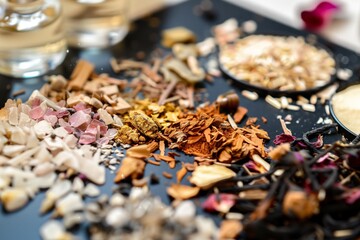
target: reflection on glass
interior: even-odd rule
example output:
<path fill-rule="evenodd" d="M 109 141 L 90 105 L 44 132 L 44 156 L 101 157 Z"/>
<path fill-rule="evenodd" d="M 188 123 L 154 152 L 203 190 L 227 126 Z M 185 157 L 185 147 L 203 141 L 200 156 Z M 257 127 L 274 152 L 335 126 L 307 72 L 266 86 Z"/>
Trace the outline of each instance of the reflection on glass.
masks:
<path fill-rule="evenodd" d="M 64 34 L 60 3 L 56 0 L 0 0 L 0 74 L 18 77 L 32 77 L 40 75 L 57 67 L 64 60 L 66 53 L 66 42 Z"/>
<path fill-rule="evenodd" d="M 63 0 L 62 2 L 65 10 L 64 13 L 66 25 L 68 44 L 74 47 L 83 48 L 102 48 L 114 45 L 122 40 L 126 35 L 128 31 L 128 19 L 126 14 L 128 2 L 125 0 Z"/>

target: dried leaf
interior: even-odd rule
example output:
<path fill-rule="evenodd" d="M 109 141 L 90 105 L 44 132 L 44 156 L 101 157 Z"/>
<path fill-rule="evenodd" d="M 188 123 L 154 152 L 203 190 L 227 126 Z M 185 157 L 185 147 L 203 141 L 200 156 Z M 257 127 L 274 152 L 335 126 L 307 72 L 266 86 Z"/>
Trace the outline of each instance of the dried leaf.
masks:
<path fill-rule="evenodd" d="M 237 196 L 232 194 L 211 194 L 202 204 L 202 208 L 207 211 L 212 212 L 216 211 L 219 212 L 223 213 L 227 213 L 235 203 L 235 198 L 236 200 Z"/>

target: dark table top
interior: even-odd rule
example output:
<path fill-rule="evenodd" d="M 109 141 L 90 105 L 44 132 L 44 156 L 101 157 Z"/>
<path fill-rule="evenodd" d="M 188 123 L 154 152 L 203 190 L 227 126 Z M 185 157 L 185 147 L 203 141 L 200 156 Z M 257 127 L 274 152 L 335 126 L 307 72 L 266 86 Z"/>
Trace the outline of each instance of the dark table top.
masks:
<path fill-rule="evenodd" d="M 160 47 L 161 30 L 178 26 L 184 26 L 192 30 L 197 34 L 198 40 L 202 40 L 211 35 L 211 27 L 232 17 L 236 18 L 240 23 L 247 20 L 255 20 L 258 25 L 257 33 L 284 35 L 301 35 L 307 37 L 310 33 L 291 28 L 279 23 L 222 1 L 214 1 L 216 14 L 216 19 L 210 20 L 194 15 L 193 8 L 201 2 L 193 0 L 163 10 L 151 16 L 161 19 L 159 27 L 154 28 L 150 26 L 150 16 L 134 23 L 134 29 L 123 42 L 109 49 L 97 50 L 87 50 L 79 51 L 71 48 L 63 64 L 50 74 L 61 74 L 68 76 L 74 67 L 76 60 L 81 58 L 86 59 L 96 64 L 98 73 L 104 72 L 116 76 L 112 71 L 109 64 L 109 59 L 113 57 L 121 59 L 134 57 L 136 52 L 143 51 L 148 54 L 157 47 Z M 225 77 L 216 78 L 213 83 L 205 83 L 209 96 L 209 100 L 214 101 L 218 95 L 226 92 L 231 89 L 235 90 L 240 96 L 240 105 L 244 106 L 249 109 L 248 116 L 255 117 L 264 117 L 268 119 L 267 125 L 260 122 L 261 127 L 267 131 L 272 139 L 278 134 L 283 133 L 277 116 L 291 114 L 293 119 L 292 123 L 288 126 L 295 136 L 301 137 L 304 132 L 318 126 L 317 121 L 320 117 L 326 118 L 324 106 L 317 104 L 315 113 L 300 111 L 277 110 L 266 103 L 262 97 L 256 101 L 251 101 L 241 96 L 240 91 L 246 88 L 234 81 L 230 81 Z M 50 214 L 39 216 L 39 210 L 41 202 L 44 197 L 44 193 L 39 193 L 25 208 L 13 213 L 7 213 L 3 210 L 0 211 L 0 239 L 10 240 L 15 239 L 39 239 L 39 227 L 50 218 Z M 41 87 L 45 81 L 44 77 L 28 79 L 16 79 L 0 76 L 0 102 L 2 107 L 8 98 L 12 98 L 12 93 L 22 88 L 26 89 L 26 94 L 19 97 L 24 101 L 28 98 L 33 90 Z M 331 50 L 340 68 L 354 69 L 354 75 L 350 81 L 357 81 L 359 59 L 359 55 L 352 51 L 331 43 L 323 39 L 319 38 L 320 43 Z M 145 175 L 155 172 L 160 178 L 160 184 L 150 186 L 151 193 L 160 196 L 165 203 L 169 204 L 170 200 L 166 193 L 166 188 L 172 180 L 166 179 L 160 174 L 164 170 L 174 173 L 179 169 L 179 165 L 170 171 L 165 165 L 158 166 L 147 165 Z M 114 174 L 107 172 L 107 180 L 105 185 L 100 187 L 102 192 L 110 195 L 113 184 Z M 73 231 L 81 239 L 86 239 L 86 225 Z M 325 139 L 328 143 L 342 138 L 340 134 L 335 134 Z M 205 213 L 199 208 L 198 213 L 213 217 L 217 223 L 221 220 L 218 216 Z M 184 156 L 183 161 L 192 161 L 190 157 Z M 203 196 L 194 202 L 202 201 Z M 274 145 L 271 141 L 267 145 Z"/>

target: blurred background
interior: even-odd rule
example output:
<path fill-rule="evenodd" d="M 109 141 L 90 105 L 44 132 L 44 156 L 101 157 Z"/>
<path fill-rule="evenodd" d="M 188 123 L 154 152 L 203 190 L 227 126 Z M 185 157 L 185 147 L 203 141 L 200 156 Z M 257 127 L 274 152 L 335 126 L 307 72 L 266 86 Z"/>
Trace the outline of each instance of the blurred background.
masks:
<path fill-rule="evenodd" d="M 331 2 L 337 3 L 341 5 L 341 9 L 334 20 L 325 28 L 318 34 L 320 34 L 333 42 L 357 52 L 360 52 L 360 1 L 354 0 L 332 0 Z M 321 0 L 236 0 L 224 0 L 226 1 L 270 18 L 280 22 L 299 29 L 303 28 L 303 23 L 300 16 L 301 11 L 305 10 L 309 10 L 315 7 Z M 135 0 L 131 0 L 132 7 L 131 10 L 131 16 L 137 17 L 146 12 L 168 4 L 175 4 L 186 0 L 155 0 L 149 1 Z"/>

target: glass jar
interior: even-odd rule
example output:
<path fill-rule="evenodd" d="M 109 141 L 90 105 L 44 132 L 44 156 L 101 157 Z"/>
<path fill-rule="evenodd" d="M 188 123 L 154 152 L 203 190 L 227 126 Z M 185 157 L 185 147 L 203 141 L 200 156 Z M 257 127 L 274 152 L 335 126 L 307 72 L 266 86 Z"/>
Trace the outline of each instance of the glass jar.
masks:
<path fill-rule="evenodd" d="M 41 75 L 55 68 L 62 63 L 65 57 L 67 48 L 61 12 L 61 6 L 59 0 L 0 0 L 0 74 L 16 77 L 33 77 Z"/>
<path fill-rule="evenodd" d="M 64 0 L 62 1 L 64 8 L 65 23 L 67 34 L 67 41 L 70 46 L 80 48 L 105 48 L 116 44 L 122 40 L 126 35 L 128 31 L 128 16 L 127 14 L 128 0 Z"/>

